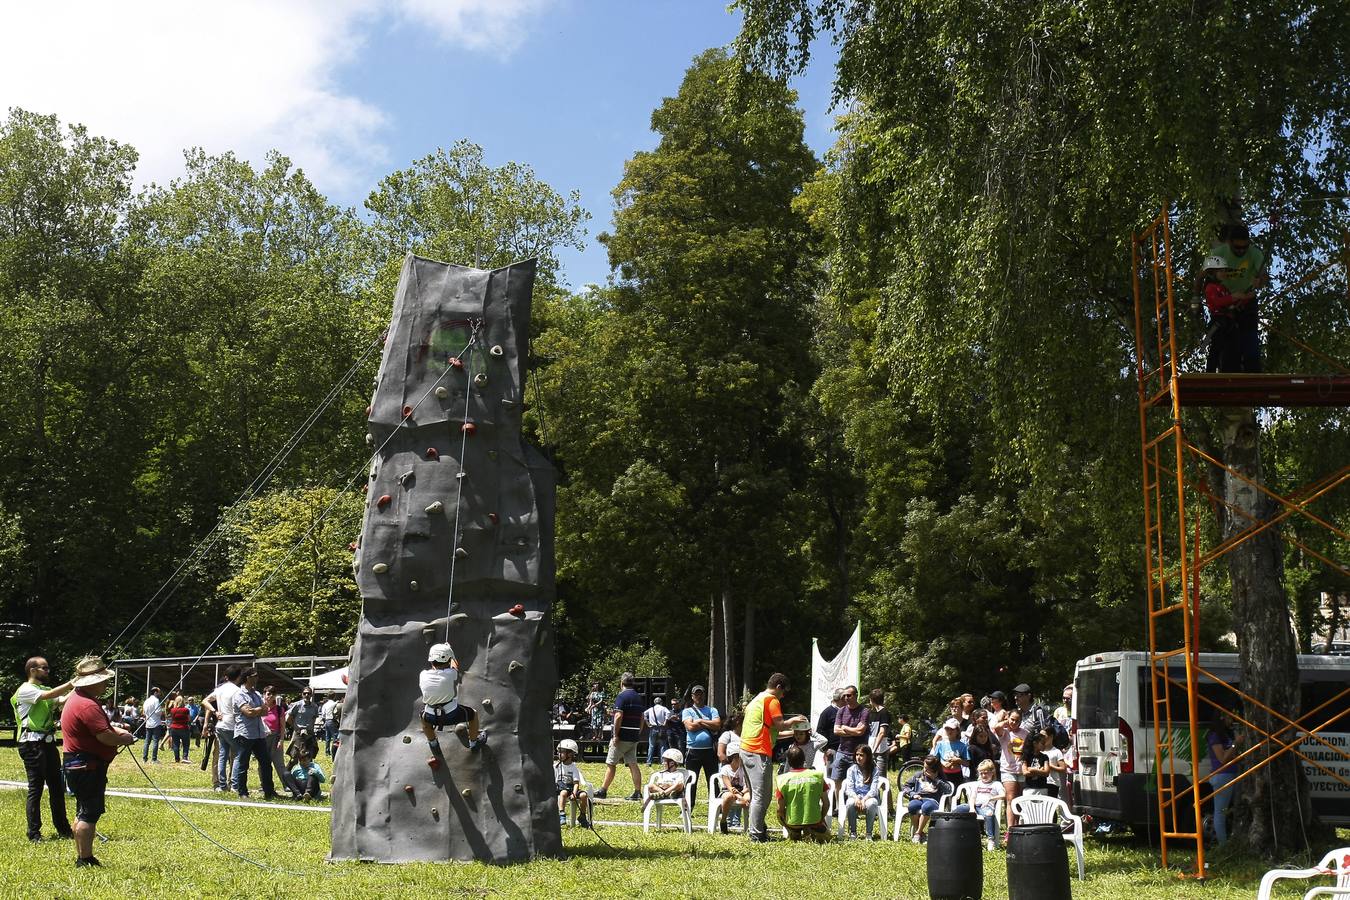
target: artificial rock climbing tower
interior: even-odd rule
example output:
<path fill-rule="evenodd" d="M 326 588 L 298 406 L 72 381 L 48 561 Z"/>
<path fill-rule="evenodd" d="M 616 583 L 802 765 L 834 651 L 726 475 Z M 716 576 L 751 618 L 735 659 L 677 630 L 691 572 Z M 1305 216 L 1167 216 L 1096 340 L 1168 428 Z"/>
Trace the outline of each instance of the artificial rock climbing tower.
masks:
<path fill-rule="evenodd" d="M 391 862 L 453 860 L 501 863 L 557 854 L 562 849 L 552 777 L 549 713 L 557 681 L 550 610 L 554 594 L 554 473 L 549 463 L 520 437 L 534 260 L 491 271 L 450 265 L 409 255 L 404 264 L 368 420 L 373 453 L 364 523 L 353 563 L 364 606 L 352 655 L 332 797 L 332 858 Z M 419 722 L 421 708 L 418 678 L 431 644 L 447 639 L 454 646 L 462 674 L 460 700 L 475 708 L 490 738 L 476 753 L 449 728 L 440 734 L 445 764 L 431 769 Z"/>

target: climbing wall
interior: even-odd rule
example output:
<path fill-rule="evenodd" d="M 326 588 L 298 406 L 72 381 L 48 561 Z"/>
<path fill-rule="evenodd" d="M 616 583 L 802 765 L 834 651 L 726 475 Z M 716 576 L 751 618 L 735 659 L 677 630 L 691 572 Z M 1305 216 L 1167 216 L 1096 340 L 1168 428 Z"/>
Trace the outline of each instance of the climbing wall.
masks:
<path fill-rule="evenodd" d="M 474 860 L 501 863 L 560 853 L 561 843 L 553 788 L 549 716 L 557 679 L 549 608 L 554 596 L 554 472 L 546 460 L 521 440 L 521 419 L 534 260 L 490 271 L 450 265 L 409 255 L 404 263 L 369 415 L 368 441 L 374 451 L 363 526 L 353 563 L 364 605 L 352 654 L 332 795 L 332 858 L 383 861 Z M 444 764 L 433 770 L 420 725 L 419 675 L 431 644 L 448 639 L 463 674 L 459 700 L 477 709 L 489 741 L 476 753 L 450 728 L 440 733 Z"/>

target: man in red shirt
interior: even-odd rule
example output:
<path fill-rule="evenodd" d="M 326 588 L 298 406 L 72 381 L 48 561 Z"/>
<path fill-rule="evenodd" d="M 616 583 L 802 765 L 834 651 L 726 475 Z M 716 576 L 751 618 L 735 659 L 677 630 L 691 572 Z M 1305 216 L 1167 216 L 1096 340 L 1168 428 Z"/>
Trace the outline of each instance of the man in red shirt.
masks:
<path fill-rule="evenodd" d="M 67 784 L 76 797 L 77 811 L 74 834 L 77 856 L 75 867 L 100 866 L 92 851 L 97 821 L 104 812 L 108 767 L 120 747 L 134 742 L 133 733 L 110 723 L 99 701 L 113 675 L 97 657 L 86 657 L 76 664 L 76 675 L 72 680 L 74 690 L 62 713 L 63 763 Z"/>

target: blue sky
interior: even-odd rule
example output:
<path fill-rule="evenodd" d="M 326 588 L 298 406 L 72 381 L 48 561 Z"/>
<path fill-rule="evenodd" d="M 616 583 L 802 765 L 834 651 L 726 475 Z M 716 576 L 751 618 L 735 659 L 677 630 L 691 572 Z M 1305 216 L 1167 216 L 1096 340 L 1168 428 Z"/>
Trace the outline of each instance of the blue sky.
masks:
<path fill-rule="evenodd" d="M 524 162 L 560 192 L 577 189 L 592 217 L 588 249 L 563 253 L 564 275 L 573 288 L 606 278 L 609 265 L 593 237 L 610 226 L 611 192 L 631 154 L 656 145 L 648 124 L 652 110 L 675 91 L 694 55 L 733 40 L 740 21 L 720 0 L 298 0 L 286 3 L 256 0 L 210 5 L 151 0 L 129 5 L 74 0 L 67 4 L 30 4 L 0 12 L 0 25 L 7 33 L 62 33 L 63 42 L 18 42 L 0 60 L 0 107 L 18 106 L 88 125 L 92 131 L 133 144 L 141 153 L 140 181 L 165 183 L 181 171 L 181 150 L 197 145 L 214 154 L 230 150 L 257 162 L 274 147 L 291 157 L 335 203 L 358 207 L 381 176 L 462 138 L 480 144 L 490 164 Z M 810 70 L 794 81 L 806 118 L 808 143 L 821 155 L 832 142 L 829 101 L 834 55 L 824 44 Z"/>

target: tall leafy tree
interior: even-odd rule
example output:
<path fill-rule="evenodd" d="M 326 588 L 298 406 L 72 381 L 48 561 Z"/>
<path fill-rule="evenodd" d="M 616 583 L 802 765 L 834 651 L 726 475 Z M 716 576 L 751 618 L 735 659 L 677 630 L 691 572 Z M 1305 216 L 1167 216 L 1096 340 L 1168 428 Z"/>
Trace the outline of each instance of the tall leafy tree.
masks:
<path fill-rule="evenodd" d="M 802 66 L 817 33 L 831 31 L 841 47 L 835 94 L 855 104 L 859 114 L 848 135 L 851 153 L 869 160 L 863 185 L 886 199 L 884 237 L 895 250 L 881 292 L 883 346 L 892 374 L 939 423 L 976 413 L 980 403 L 1000 449 L 994 473 L 1004 480 L 1018 472 L 1049 500 L 1069 459 L 1073 470 L 1093 471 L 1101 446 L 1129 443 L 1130 363 L 1128 236 L 1170 197 L 1178 203 L 1180 243 L 1201 250 L 1213 238 L 1212 224 L 1255 206 L 1267 210 L 1344 187 L 1348 92 L 1341 63 L 1350 48 L 1350 12 L 1341 5 L 1271 0 L 1238 11 L 1222 5 L 1156 4 L 1147 9 L 1115 0 L 1002 5 L 865 0 L 743 0 L 742 52 L 770 70 Z M 1246 626 L 1239 642 L 1244 687 L 1276 709 L 1297 709 L 1292 638 L 1271 533 L 1231 558 L 1235 614 Z M 1306 832 L 1301 771 L 1286 754 L 1250 792 L 1252 814 L 1241 838 L 1263 852 L 1282 852 Z M 1327 210 L 1314 208 L 1288 236 L 1272 228 L 1271 244 L 1298 247 L 1302 259 L 1331 252 Z M 1231 464 L 1259 477 L 1262 469 L 1253 430 L 1216 435 Z M 1332 306 L 1301 309 L 1302 322 L 1344 340 L 1345 330 Z M 1289 313 L 1277 304 L 1269 310 L 1278 322 Z"/>
<path fill-rule="evenodd" d="M 738 65 L 716 49 L 696 58 L 677 93 L 653 112 L 652 127 L 661 138 L 655 150 L 634 155 L 616 189 L 615 230 L 604 236 L 616 282 L 597 299 L 600 309 L 573 334 L 544 351 L 557 359 L 547 371 L 550 394 L 571 399 L 554 419 L 557 442 L 571 479 L 560 499 L 560 551 L 567 559 L 565 572 L 592 588 L 601 605 L 634 623 L 694 614 L 710 621 L 710 691 L 721 704 L 760 677 L 755 648 L 761 633 L 781 634 L 784 611 L 801 600 L 795 580 L 802 445 L 789 424 L 812 376 L 809 304 L 814 263 L 809 227 L 792 202 L 817 164 L 802 139 L 803 123 L 792 92 L 767 78 L 750 103 L 734 91 Z M 688 661 L 694 646 L 684 628 L 665 639 L 672 662 Z M 731 659 L 737 643 L 743 656 L 739 671 Z M 761 608 L 776 613 L 766 623 L 756 616 Z"/>

